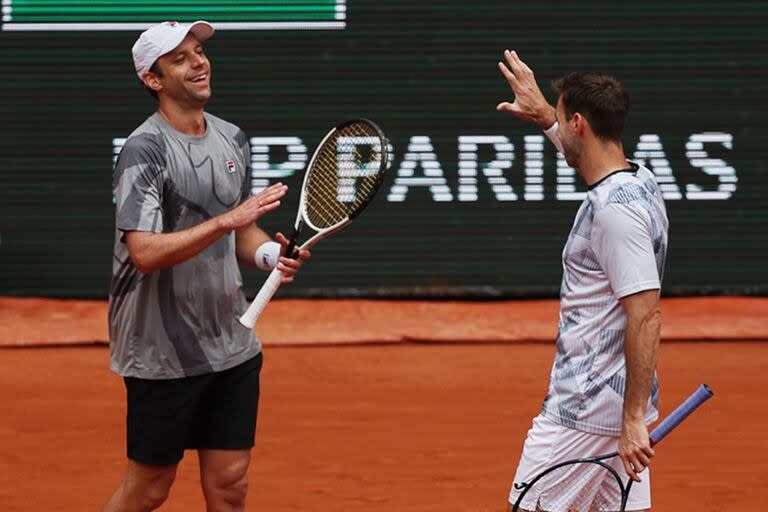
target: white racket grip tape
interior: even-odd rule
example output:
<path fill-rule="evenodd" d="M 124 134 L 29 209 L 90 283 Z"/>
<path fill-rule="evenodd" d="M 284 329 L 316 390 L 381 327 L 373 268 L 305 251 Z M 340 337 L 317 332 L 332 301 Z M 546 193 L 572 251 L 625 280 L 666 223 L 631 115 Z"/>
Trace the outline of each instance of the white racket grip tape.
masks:
<path fill-rule="evenodd" d="M 279 288 L 282 282 L 283 274 L 279 269 L 275 268 L 271 273 L 246 311 L 239 320 L 242 325 L 248 328 L 252 329 L 261 313 Z"/>

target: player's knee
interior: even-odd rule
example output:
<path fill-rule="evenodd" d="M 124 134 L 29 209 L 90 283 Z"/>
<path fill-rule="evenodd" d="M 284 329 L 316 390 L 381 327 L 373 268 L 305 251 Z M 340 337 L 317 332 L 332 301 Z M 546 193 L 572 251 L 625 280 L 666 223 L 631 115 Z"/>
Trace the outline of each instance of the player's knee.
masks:
<path fill-rule="evenodd" d="M 206 500 L 209 506 L 209 510 L 244 510 L 248 488 L 248 480 L 244 475 L 241 479 L 224 483 L 223 482 L 209 488 L 206 492 Z"/>
<path fill-rule="evenodd" d="M 136 504 L 138 510 L 145 511 L 151 511 L 160 507 L 167 499 L 173 482 L 175 477 L 175 472 L 168 472 L 155 475 L 148 479 L 136 483 L 133 488 L 127 490 L 128 500 Z"/>
<path fill-rule="evenodd" d="M 247 462 L 233 464 L 224 470 L 216 474 L 214 478 L 209 478 L 205 485 L 205 489 L 206 498 L 210 505 L 217 504 L 224 506 L 228 509 L 240 510 L 244 509 L 248 489 L 247 466 Z M 210 509 L 217 510 L 217 506 L 209 506 Z"/>
<path fill-rule="evenodd" d="M 140 502 L 142 506 L 142 510 L 151 511 L 157 509 L 165 502 L 168 497 L 170 487 L 165 487 L 153 486 L 146 489 L 144 493 L 140 496 Z"/>
<path fill-rule="evenodd" d="M 231 506 L 236 509 L 244 509 L 245 505 L 248 488 L 248 481 L 246 477 L 244 477 L 239 481 L 234 483 L 227 488 L 225 492 L 225 501 Z"/>

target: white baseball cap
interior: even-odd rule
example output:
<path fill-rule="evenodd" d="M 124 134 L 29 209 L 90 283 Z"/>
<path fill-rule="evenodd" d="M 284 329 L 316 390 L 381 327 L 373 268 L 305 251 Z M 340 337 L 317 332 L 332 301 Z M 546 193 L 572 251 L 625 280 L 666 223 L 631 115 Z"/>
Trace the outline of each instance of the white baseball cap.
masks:
<path fill-rule="evenodd" d="M 201 41 L 205 41 L 213 35 L 214 29 L 210 23 L 201 20 L 190 23 L 181 23 L 174 21 L 168 21 L 152 26 L 143 32 L 132 47 L 132 54 L 136 72 L 139 78 L 142 79 L 143 74 L 148 71 L 159 58 L 175 49 L 185 38 L 190 31 Z"/>

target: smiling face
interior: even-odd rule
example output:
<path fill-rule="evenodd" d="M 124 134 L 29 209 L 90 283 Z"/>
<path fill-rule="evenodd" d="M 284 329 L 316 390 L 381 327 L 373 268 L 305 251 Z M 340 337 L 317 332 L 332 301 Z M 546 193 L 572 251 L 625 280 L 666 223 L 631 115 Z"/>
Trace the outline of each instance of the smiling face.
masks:
<path fill-rule="evenodd" d="M 175 102 L 197 108 L 204 106 L 211 97 L 211 87 L 210 83 L 211 69 L 210 63 L 205 54 L 201 44 L 194 35 L 188 34 L 181 44 L 173 50 L 159 58 L 156 62 L 158 73 L 148 72 L 143 76 L 145 85 L 158 93 L 161 98 L 169 99 Z"/>

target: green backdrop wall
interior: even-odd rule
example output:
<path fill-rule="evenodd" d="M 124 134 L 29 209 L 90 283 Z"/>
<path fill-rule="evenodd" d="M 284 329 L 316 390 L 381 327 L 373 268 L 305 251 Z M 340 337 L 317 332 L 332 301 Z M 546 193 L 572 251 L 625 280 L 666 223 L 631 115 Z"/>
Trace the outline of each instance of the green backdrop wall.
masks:
<path fill-rule="evenodd" d="M 293 223 L 302 166 L 328 128 L 345 117 L 364 116 L 376 120 L 391 139 L 394 157 L 387 179 L 372 206 L 346 231 L 321 243 L 297 282 L 280 295 L 447 296 L 556 296 L 561 274 L 560 253 L 585 187 L 537 130 L 493 109 L 511 94 L 495 66 L 505 48 L 515 48 L 533 68 L 550 96 L 548 82 L 571 70 L 601 70 L 617 75 L 631 92 L 632 108 L 623 142 L 628 155 L 651 165 L 664 189 L 671 225 L 665 290 L 667 294 L 764 293 L 768 290 L 766 137 L 768 120 L 768 2 L 606 2 L 426 1 L 314 0 L 227 2 L 174 1 L 68 2 L 56 0 L 4 0 L 0 42 L 0 115 L 0 294 L 105 298 L 109 287 L 114 217 L 110 170 L 123 139 L 153 111 L 155 101 L 138 88 L 129 50 L 146 20 L 210 18 L 220 29 L 206 47 L 213 66 L 214 96 L 207 110 L 241 126 L 253 142 L 254 189 L 280 177 L 292 187 L 284 206 L 261 223 L 268 231 L 285 230 Z M 252 294 L 264 276 L 249 270 L 243 274 Z"/>

